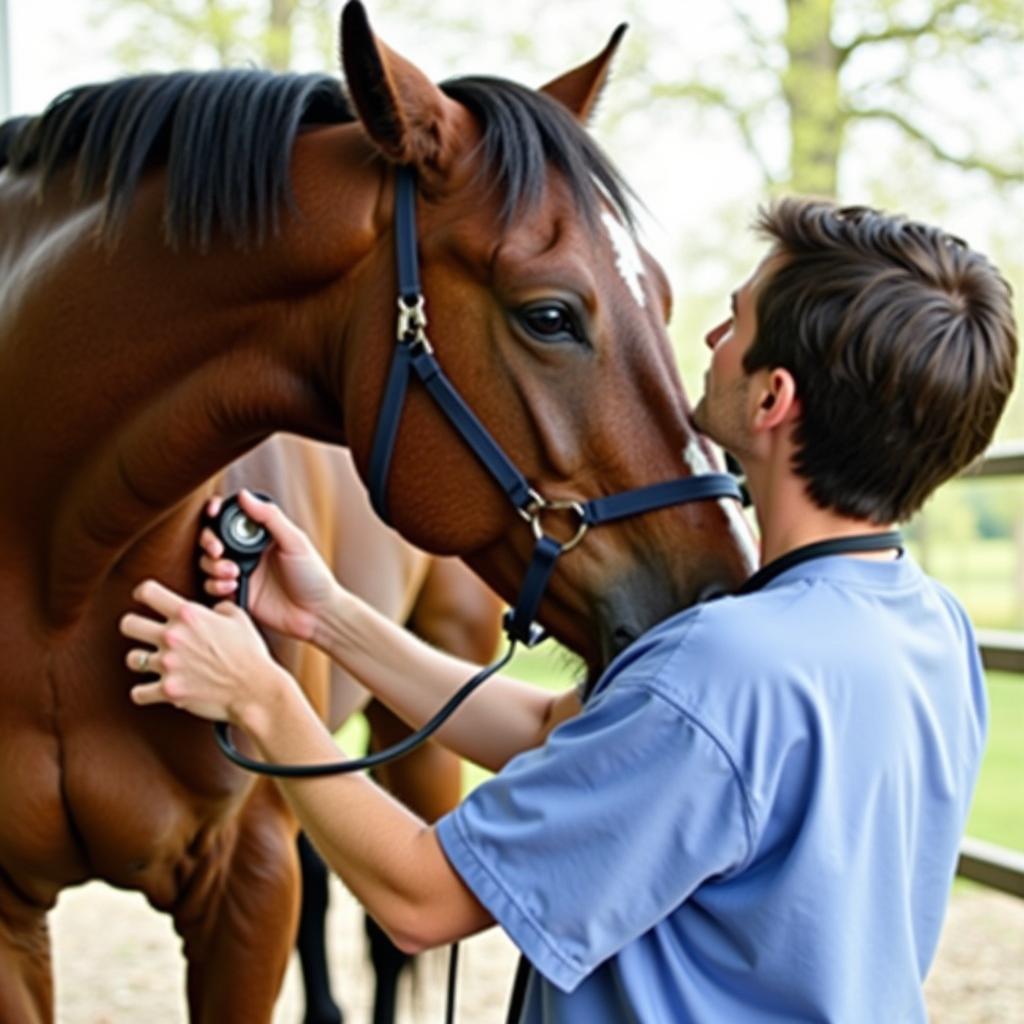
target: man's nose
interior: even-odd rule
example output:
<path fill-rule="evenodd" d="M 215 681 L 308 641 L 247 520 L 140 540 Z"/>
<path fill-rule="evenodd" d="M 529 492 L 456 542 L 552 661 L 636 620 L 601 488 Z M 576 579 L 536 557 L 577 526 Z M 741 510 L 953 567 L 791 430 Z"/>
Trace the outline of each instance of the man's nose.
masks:
<path fill-rule="evenodd" d="M 716 347 L 723 333 L 725 323 L 720 323 L 707 332 L 705 336 L 705 343 L 709 349 L 713 351 Z"/>

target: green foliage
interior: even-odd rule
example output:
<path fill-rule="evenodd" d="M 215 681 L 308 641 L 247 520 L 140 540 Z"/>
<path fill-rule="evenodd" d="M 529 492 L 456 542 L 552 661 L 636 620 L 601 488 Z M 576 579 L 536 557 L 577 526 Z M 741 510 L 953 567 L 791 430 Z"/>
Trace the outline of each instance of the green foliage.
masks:
<path fill-rule="evenodd" d="M 115 48 L 115 55 L 126 71 L 134 72 L 189 67 L 259 65 L 282 71 L 292 66 L 297 34 L 312 43 L 303 53 L 313 52 L 312 66 L 331 66 L 337 27 L 329 0 L 220 0 L 92 0 L 94 22 L 98 28 L 116 14 L 125 30 Z"/>

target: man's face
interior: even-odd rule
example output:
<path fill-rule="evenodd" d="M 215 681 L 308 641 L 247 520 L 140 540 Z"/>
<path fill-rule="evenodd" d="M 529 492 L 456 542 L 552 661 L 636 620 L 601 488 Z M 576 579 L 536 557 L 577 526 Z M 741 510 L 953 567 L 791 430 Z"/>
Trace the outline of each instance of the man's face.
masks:
<path fill-rule="evenodd" d="M 777 254 L 769 254 L 730 297 L 731 315 L 708 332 L 704 340 L 713 353 L 704 380 L 704 392 L 692 414 L 694 424 L 711 439 L 741 459 L 749 447 L 750 429 L 750 393 L 752 378 L 743 369 L 743 358 L 756 337 L 756 307 L 759 290 L 775 271 L 781 259 Z"/>

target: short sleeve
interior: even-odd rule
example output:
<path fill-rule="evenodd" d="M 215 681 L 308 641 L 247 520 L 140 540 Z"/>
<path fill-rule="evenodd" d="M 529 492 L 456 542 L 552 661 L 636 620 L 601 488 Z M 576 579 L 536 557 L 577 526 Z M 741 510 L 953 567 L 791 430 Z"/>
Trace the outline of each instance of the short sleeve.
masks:
<path fill-rule="evenodd" d="M 666 917 L 704 881 L 727 874 L 746 860 L 750 846 L 744 792 L 727 755 L 707 731 L 684 711 L 644 684 L 615 685 L 598 695 L 579 715 L 557 727 L 542 747 L 518 756 L 436 825 L 439 838 L 449 862 L 541 974 L 565 992 L 571 991 L 599 964 Z"/>

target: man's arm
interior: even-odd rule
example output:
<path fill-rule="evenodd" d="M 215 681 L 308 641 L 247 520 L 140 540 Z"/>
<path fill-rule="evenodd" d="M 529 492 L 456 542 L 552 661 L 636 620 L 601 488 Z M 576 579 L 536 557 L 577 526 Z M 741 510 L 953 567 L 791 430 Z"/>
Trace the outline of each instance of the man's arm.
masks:
<path fill-rule="evenodd" d="M 446 858 L 434 831 L 364 775 L 337 775 L 318 778 L 276 780 L 319 852 L 400 949 L 413 953 L 457 940 L 493 925 L 493 918 L 464 884 Z M 255 741 L 261 757 L 276 763 L 316 763 L 338 759 L 338 748 L 289 675 L 275 665 L 276 678 L 260 689 L 274 696 L 236 723 Z"/>
<path fill-rule="evenodd" d="M 479 670 L 479 666 L 433 649 L 340 587 L 336 599 L 315 628 L 313 642 L 367 687 L 379 699 L 415 729 L 422 725 L 468 680 Z M 438 741 L 461 756 L 496 772 L 514 755 L 540 745 L 554 726 L 579 711 L 581 705 L 575 690 L 556 695 L 506 676 L 495 675 L 481 686 L 436 734 Z"/>

